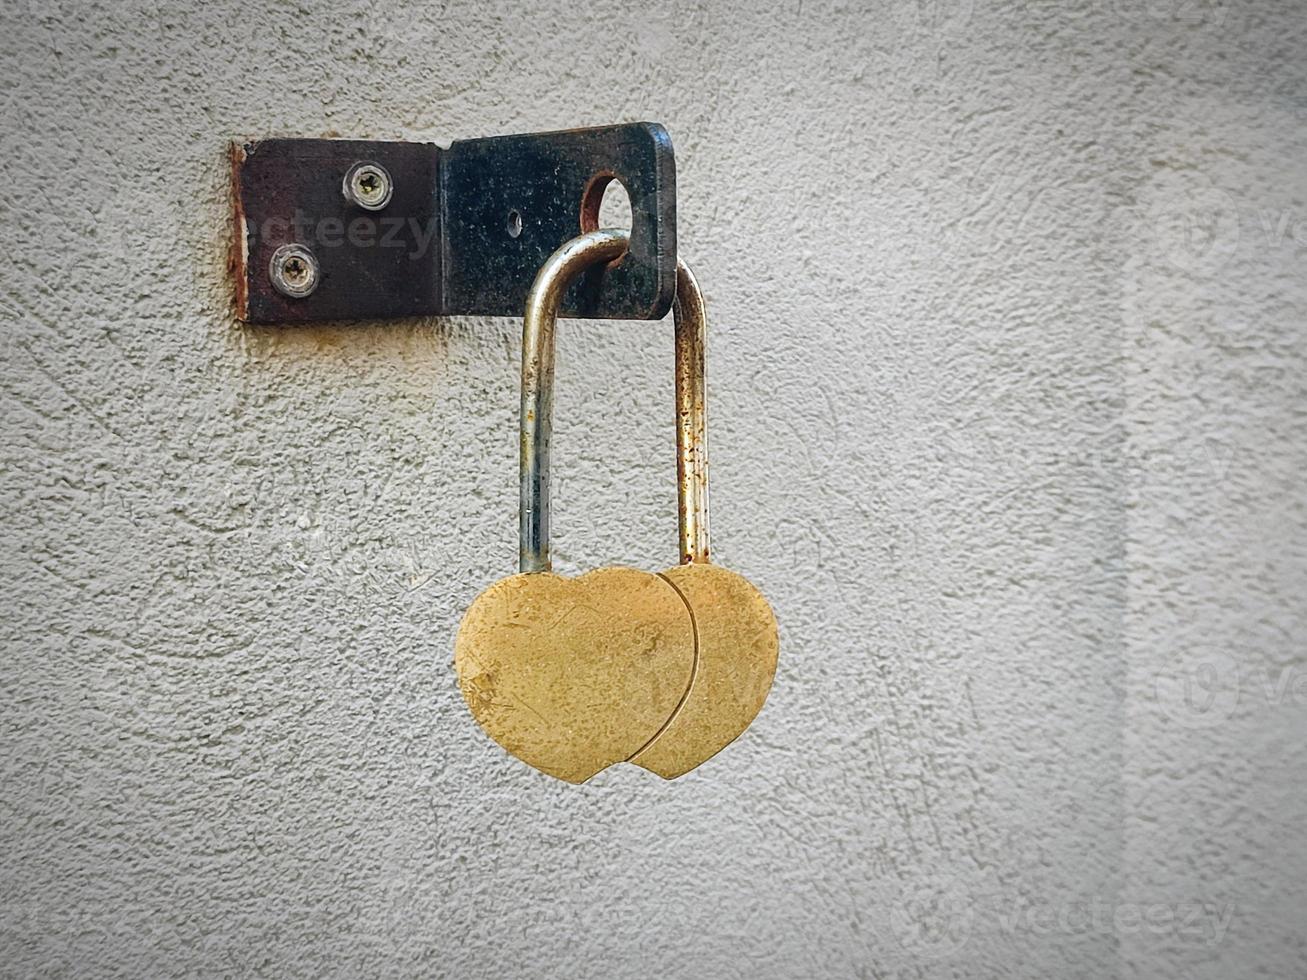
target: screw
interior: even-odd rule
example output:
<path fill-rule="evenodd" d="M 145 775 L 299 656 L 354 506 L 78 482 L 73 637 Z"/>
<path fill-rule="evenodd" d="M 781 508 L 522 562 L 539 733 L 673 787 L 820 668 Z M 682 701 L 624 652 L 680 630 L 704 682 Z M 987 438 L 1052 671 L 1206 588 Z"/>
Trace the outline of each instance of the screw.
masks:
<path fill-rule="evenodd" d="M 378 164 L 370 162 L 360 162 L 354 164 L 344 176 L 343 191 L 347 200 L 367 210 L 377 211 L 385 208 L 391 199 L 393 188 L 393 181 L 387 170 Z"/>
<path fill-rule="evenodd" d="M 302 298 L 308 296 L 316 289 L 320 279 L 320 269 L 317 259 L 311 250 L 301 244 L 287 244 L 279 247 L 274 253 L 270 261 L 269 272 L 273 284 L 277 291 L 290 298 Z"/>

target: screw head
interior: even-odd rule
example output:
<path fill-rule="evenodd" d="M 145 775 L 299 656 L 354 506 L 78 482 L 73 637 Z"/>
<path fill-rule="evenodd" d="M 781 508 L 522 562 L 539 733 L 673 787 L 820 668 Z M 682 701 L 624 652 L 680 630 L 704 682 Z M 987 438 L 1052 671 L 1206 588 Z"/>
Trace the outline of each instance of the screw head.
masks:
<path fill-rule="evenodd" d="M 269 267 L 270 278 L 277 291 L 290 298 L 302 298 L 311 294 L 317 287 L 321 277 L 319 263 L 312 251 L 305 246 L 293 243 L 280 246 L 273 254 Z"/>
<path fill-rule="evenodd" d="M 348 201 L 367 210 L 377 211 L 386 207 L 390 201 L 393 191 L 393 181 L 387 170 L 380 165 L 372 162 L 360 162 L 354 164 L 345 175 L 343 186 L 344 195 Z"/>

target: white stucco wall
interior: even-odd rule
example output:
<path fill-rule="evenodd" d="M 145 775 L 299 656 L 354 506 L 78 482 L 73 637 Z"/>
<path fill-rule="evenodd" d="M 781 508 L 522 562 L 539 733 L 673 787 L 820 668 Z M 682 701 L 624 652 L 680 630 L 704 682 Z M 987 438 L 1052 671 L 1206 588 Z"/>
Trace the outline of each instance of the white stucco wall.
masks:
<path fill-rule="evenodd" d="M 0 10 L 6 262 L 0 268 L 3 355 L 3 656 L 0 677 L 0 974 L 590 977 L 1291 976 L 1307 971 L 1304 733 L 1307 722 L 1304 310 L 1307 305 L 1307 11 L 1297 0 L 1096 0 L 1076 5 L 959 0 L 618 5 L 8 1 Z M 715 552 L 769 595 L 782 625 L 781 667 L 770 702 L 745 739 L 674 784 L 622 766 L 577 789 L 533 773 L 490 744 L 463 709 L 450 664 L 462 609 L 515 562 L 517 321 L 473 319 L 291 330 L 242 328 L 230 316 L 225 141 L 269 133 L 439 140 L 633 120 L 663 121 L 677 146 L 680 243 L 709 294 Z M 670 324 L 564 323 L 560 336 L 556 450 L 556 560 L 568 572 L 619 561 L 657 570 L 675 561 Z"/>

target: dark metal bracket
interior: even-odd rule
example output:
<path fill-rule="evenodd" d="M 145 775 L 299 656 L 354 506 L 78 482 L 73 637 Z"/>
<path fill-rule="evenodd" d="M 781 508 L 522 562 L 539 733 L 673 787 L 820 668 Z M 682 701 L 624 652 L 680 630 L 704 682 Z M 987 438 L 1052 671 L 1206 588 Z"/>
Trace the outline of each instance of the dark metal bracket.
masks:
<path fill-rule="evenodd" d="M 528 290 L 547 256 L 578 233 L 595 229 L 605 186 L 613 179 L 623 183 L 632 205 L 630 245 L 624 258 L 583 278 L 564 298 L 563 316 L 655 320 L 668 312 L 676 289 L 675 168 L 670 138 L 660 124 L 635 124 L 460 141 L 444 149 L 434 144 L 325 139 L 271 139 L 232 145 L 236 233 L 234 258 L 237 316 L 250 323 L 277 324 L 330 320 L 466 314 L 522 316 Z"/>

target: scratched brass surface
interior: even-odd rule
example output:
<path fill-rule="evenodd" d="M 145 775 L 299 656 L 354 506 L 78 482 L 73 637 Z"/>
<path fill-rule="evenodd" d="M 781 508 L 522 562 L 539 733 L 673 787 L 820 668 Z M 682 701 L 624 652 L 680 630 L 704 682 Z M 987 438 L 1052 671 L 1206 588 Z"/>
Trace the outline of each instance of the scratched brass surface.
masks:
<path fill-rule="evenodd" d="M 628 759 L 654 738 L 675 712 L 689 687 L 696 654 L 690 615 L 678 592 L 659 575 L 626 568 L 605 568 L 571 579 L 550 573 L 519 574 L 494 583 L 476 599 L 464 617 L 455 643 L 455 664 L 463 696 L 480 726 L 509 753 L 547 774 L 580 784 L 613 763 Z"/>
<path fill-rule="evenodd" d="M 719 566 L 698 563 L 682 565 L 663 573 L 688 602 L 695 624 L 697 644 L 696 669 L 688 695 L 659 736 L 630 760 L 667 779 L 682 775 L 713 756 L 746 730 L 766 700 L 776 669 L 778 650 L 778 629 L 772 610 L 760 592 L 741 575 Z"/>

